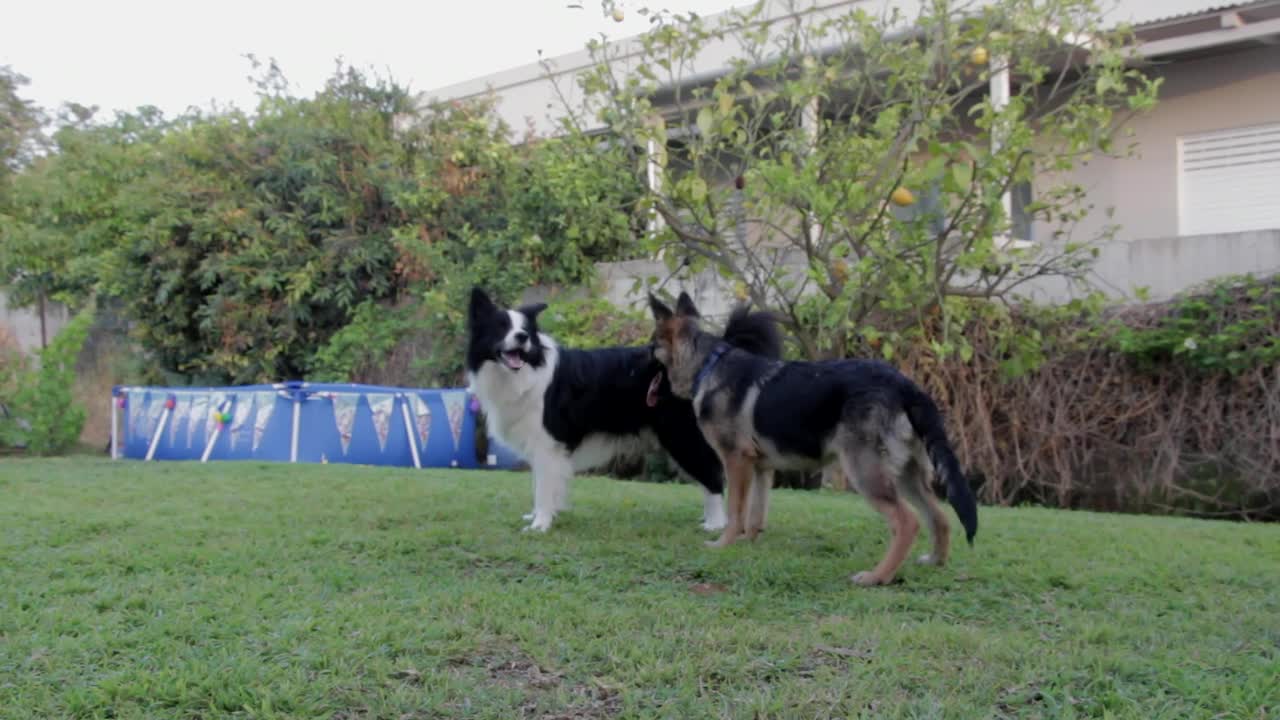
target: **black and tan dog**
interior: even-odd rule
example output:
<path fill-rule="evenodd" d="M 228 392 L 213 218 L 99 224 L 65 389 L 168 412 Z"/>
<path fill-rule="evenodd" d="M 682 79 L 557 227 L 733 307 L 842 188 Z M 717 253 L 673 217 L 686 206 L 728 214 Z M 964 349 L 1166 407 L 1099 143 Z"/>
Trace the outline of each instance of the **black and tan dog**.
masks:
<path fill-rule="evenodd" d="M 753 540 L 763 527 L 772 470 L 822 468 L 835 462 L 856 488 L 888 521 L 892 537 L 887 553 L 875 569 L 854 574 L 850 580 L 859 585 L 885 585 L 893 580 L 917 534 L 919 524 L 908 503 L 926 516 L 932 538 L 932 552 L 920 558 L 921 563 L 941 565 L 948 559 L 950 543 L 950 526 L 933 493 L 934 471 L 944 480 L 947 498 L 959 517 L 970 545 L 977 528 L 977 506 L 947 439 L 939 411 L 929 396 L 894 368 L 879 361 L 843 360 L 820 362 L 787 362 L 764 358 L 732 346 L 699 327 L 699 313 L 687 294 L 680 294 L 675 311 L 651 295 L 650 302 L 655 321 L 655 357 L 666 367 L 673 394 L 692 399 L 701 431 L 722 459 L 729 487 L 727 527 L 714 546 L 726 546 L 742 536 Z"/>

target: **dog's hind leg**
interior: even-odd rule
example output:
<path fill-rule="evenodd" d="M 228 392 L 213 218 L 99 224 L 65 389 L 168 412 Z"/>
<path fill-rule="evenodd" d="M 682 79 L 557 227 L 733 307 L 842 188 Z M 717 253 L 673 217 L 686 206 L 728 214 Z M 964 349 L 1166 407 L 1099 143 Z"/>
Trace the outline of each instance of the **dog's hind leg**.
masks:
<path fill-rule="evenodd" d="M 918 531 L 919 524 L 914 514 L 898 494 L 894 475 L 901 470 L 890 466 L 873 445 L 858 443 L 846 443 L 846 447 L 838 451 L 844 473 L 856 483 L 859 494 L 866 498 L 885 518 L 889 526 L 891 538 L 886 554 L 874 569 L 856 573 L 850 578 L 853 583 L 862 586 L 884 585 L 892 581 L 908 553 Z"/>
<path fill-rule="evenodd" d="M 931 462 L 923 446 L 917 442 L 914 446 L 911 459 L 905 466 L 900 477 L 899 488 L 903 497 L 925 517 L 928 523 L 932 546 L 931 552 L 918 558 L 918 563 L 939 566 L 944 565 L 949 557 L 950 537 L 950 525 L 936 498 L 932 489 L 932 481 L 933 471 Z"/>
<path fill-rule="evenodd" d="M 747 538 L 753 540 L 766 529 L 769 502 L 774 476 L 774 470 L 758 470 L 753 473 L 748 500 L 748 508 L 745 532 Z"/>

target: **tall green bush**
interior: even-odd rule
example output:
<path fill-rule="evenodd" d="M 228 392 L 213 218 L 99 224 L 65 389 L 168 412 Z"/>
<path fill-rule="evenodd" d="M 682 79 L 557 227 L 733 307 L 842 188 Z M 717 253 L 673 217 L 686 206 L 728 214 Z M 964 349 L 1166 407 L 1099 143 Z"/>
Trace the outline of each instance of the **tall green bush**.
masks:
<path fill-rule="evenodd" d="M 0 213 L 0 281 L 19 305 L 52 298 L 76 306 L 96 296 L 117 300 L 153 364 L 166 374 L 202 384 L 345 376 L 385 360 L 389 339 L 407 333 L 433 333 L 446 340 L 459 332 L 461 315 L 443 300 L 461 298 L 471 284 L 482 284 L 507 297 L 533 284 L 577 284 L 590 279 L 595 262 L 635 252 L 634 204 L 640 193 L 636 177 L 577 139 L 512 141 L 512 133 L 483 101 L 424 107 L 397 83 L 341 66 L 315 97 L 294 98 L 278 68 L 270 66 L 260 71 L 257 109 L 197 112 L 170 119 L 149 108 L 102 121 L 85 112 L 68 116 L 54 134 L 52 153 L 20 169 Z M 424 361 L 442 374 L 459 362 L 460 350 L 439 341 L 440 359 Z"/>
<path fill-rule="evenodd" d="M 86 416 L 84 404 L 74 394 L 76 365 L 94 320 L 94 309 L 88 308 L 78 314 L 39 352 L 39 369 L 23 371 L 16 381 L 5 382 L 0 377 L 0 390 L 12 389 L 11 403 L 1 395 L 0 400 L 8 409 L 9 417 L 0 421 L 0 444 L 25 447 L 28 452 L 38 455 L 51 455 L 64 452 L 74 447 L 83 429 Z"/>

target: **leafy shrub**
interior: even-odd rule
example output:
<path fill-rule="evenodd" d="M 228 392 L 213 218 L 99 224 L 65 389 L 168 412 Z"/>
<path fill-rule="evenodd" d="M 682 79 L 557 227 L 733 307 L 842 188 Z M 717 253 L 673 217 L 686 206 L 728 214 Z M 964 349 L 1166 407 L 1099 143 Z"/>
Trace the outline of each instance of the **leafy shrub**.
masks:
<path fill-rule="evenodd" d="M 652 333 L 652 320 L 645 312 L 621 309 L 602 297 L 590 295 L 584 297 L 554 299 L 548 303 L 548 309 L 539 316 L 540 327 L 554 337 L 564 346 L 576 348 L 590 348 L 621 345 L 630 346 L 647 344 Z"/>
<path fill-rule="evenodd" d="M 573 139 L 538 140 L 512 145 L 510 128 L 496 120 L 487 101 L 423 108 L 401 85 L 341 67 L 314 98 L 291 97 L 280 71 L 270 66 L 258 81 L 261 101 L 255 111 L 194 112 L 172 120 L 148 109 L 99 123 L 86 111 L 67 121 L 55 132 L 55 151 L 19 172 L 0 212 L 0 278 L 20 304 L 42 297 L 78 304 L 93 296 L 120 300 L 137 339 L 159 369 L 187 382 L 214 383 L 268 381 L 316 376 L 328 379 L 377 371 L 395 335 L 441 333 L 423 344 L 441 356 L 426 361 L 420 375 L 448 376 L 459 357 L 449 346 L 462 318 L 441 300 L 457 300 L 475 283 L 510 296 L 531 284 L 577 284 L 590 280 L 595 262 L 628 253 L 636 228 L 633 209 L 640 190 L 635 175 Z"/>
<path fill-rule="evenodd" d="M 319 349 L 312 358 L 310 379 L 323 382 L 340 382 L 355 381 L 371 372 L 390 355 L 413 327 L 413 319 L 407 308 L 387 308 L 371 300 L 367 300 L 355 308 L 350 322 L 331 337 L 328 343 Z"/>
<path fill-rule="evenodd" d="M 13 406 L 18 393 L 27 375 L 29 364 L 19 348 L 16 340 L 5 327 L 0 326 L 0 449 L 16 446 L 24 442 L 25 432 L 21 420 L 14 412 Z"/>
<path fill-rule="evenodd" d="M 93 322 L 93 310 L 88 308 L 72 319 L 40 353 L 39 369 L 23 373 L 9 410 L 12 416 L 3 440 L 10 444 L 24 444 L 28 452 L 39 455 L 50 455 L 64 452 L 73 447 L 79 438 L 86 418 L 86 411 L 74 394 L 76 364 Z M 17 421 L 25 421 L 28 427 L 21 427 Z"/>
<path fill-rule="evenodd" d="M 1185 295 L 1162 306 L 1158 317 L 1153 321 L 1137 325 L 1118 323 L 1111 337 L 1114 347 L 1148 369 L 1167 363 L 1180 363 L 1203 373 L 1225 373 L 1233 376 L 1257 367 L 1273 365 L 1280 361 L 1280 337 L 1277 333 L 1277 319 L 1280 315 L 1280 279 L 1259 280 L 1249 276 L 1233 276 L 1214 281 L 1203 291 Z M 1129 313 L 1130 322 L 1136 319 Z"/>

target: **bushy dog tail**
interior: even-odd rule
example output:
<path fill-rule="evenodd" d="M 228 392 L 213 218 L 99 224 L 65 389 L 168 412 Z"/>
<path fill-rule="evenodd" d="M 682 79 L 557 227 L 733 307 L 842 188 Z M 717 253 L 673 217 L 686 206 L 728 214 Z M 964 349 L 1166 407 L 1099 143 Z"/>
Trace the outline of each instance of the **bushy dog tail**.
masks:
<path fill-rule="evenodd" d="M 777 317 L 768 311 L 751 312 L 749 305 L 743 304 L 732 309 L 721 338 L 732 346 L 769 359 L 780 359 L 782 354 L 782 338 Z"/>
<path fill-rule="evenodd" d="M 916 433 L 922 438 L 936 473 L 944 482 L 948 502 L 952 506 L 965 530 L 968 543 L 972 545 L 978 526 L 977 503 L 969 484 L 961 469 L 959 462 L 947 438 L 942 417 L 936 405 L 928 395 L 914 386 L 904 388 L 905 409 L 909 420 Z"/>

